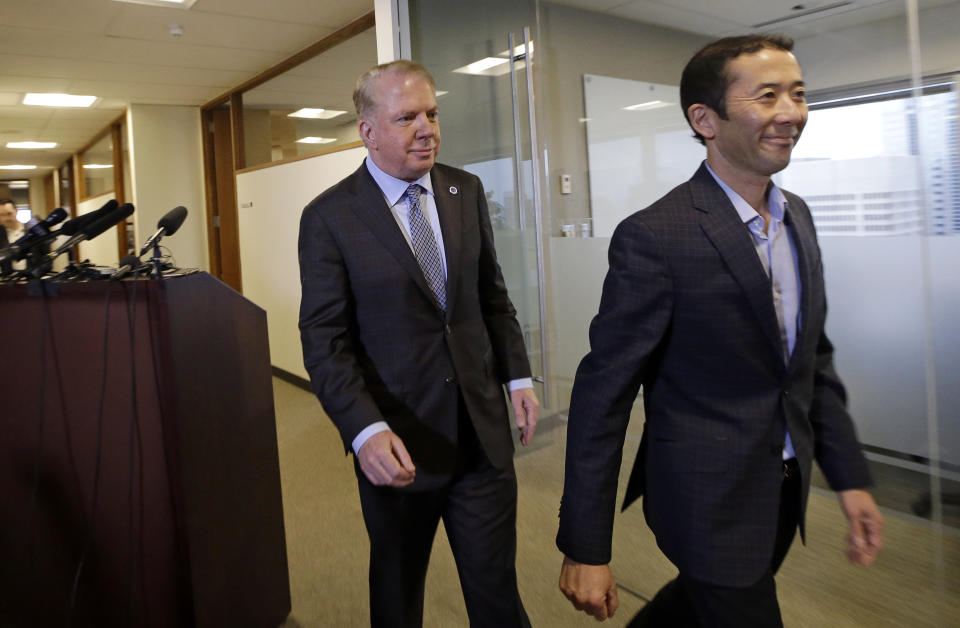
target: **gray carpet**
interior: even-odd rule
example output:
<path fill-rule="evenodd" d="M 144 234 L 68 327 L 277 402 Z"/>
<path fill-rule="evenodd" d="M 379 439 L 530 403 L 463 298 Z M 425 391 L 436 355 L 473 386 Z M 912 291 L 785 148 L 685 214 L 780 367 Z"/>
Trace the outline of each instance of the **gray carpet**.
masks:
<path fill-rule="evenodd" d="M 885 509 L 887 546 L 877 564 L 865 569 L 847 564 L 844 554 L 845 523 L 832 493 L 814 488 L 809 504 L 806 548 L 796 542 L 776 580 L 786 627 L 960 627 L 960 536 L 954 528 L 938 526 L 914 516 Z M 311 393 L 275 378 L 276 412 L 293 610 L 284 628 L 368 626 L 367 573 L 368 550 L 351 458 L 345 457 L 339 436 Z M 545 418 L 532 445 L 519 453 L 516 462 L 519 482 L 518 571 L 521 594 L 534 627 L 594 626 L 597 622 L 572 608 L 556 587 L 561 557 L 554 544 L 562 477 L 565 431 L 562 417 Z M 604 625 L 622 626 L 676 571 L 660 553 L 638 506 L 618 516 L 615 532 L 613 569 L 621 586 L 619 612 Z M 440 525 L 427 580 L 424 625 L 429 628 L 468 626 L 453 559 Z M 624 459 L 632 462 L 639 440 L 639 419 L 629 433 Z"/>

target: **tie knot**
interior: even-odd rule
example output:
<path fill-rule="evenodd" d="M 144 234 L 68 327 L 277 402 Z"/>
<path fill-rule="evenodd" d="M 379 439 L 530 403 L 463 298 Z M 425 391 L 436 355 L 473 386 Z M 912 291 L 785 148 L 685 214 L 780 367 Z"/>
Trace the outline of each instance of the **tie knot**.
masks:
<path fill-rule="evenodd" d="M 418 203 L 421 193 L 421 186 L 415 183 L 409 185 L 405 193 L 407 197 L 411 203 Z"/>

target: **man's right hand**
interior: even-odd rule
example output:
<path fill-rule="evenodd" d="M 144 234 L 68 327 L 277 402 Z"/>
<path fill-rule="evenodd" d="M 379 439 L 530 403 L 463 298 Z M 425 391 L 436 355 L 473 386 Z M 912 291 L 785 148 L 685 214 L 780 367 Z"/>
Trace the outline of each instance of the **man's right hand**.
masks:
<path fill-rule="evenodd" d="M 415 468 L 409 455 L 402 441 L 398 435 L 390 430 L 386 430 L 375 434 L 366 440 L 357 454 L 357 459 L 364 474 L 373 485 L 380 486 L 403 487 L 412 483 L 415 478 Z"/>
<path fill-rule="evenodd" d="M 559 583 L 559 588 L 577 610 L 581 610 L 599 621 L 612 617 L 617 609 L 619 604 L 615 579 L 608 565 L 591 565 L 579 563 L 564 556 Z"/>

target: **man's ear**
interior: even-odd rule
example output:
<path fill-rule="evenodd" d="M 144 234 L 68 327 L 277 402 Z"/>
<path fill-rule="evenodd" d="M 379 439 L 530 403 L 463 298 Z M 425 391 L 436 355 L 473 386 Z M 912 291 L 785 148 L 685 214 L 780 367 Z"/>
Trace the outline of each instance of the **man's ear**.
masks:
<path fill-rule="evenodd" d="M 698 133 L 706 139 L 712 139 L 716 136 L 719 117 L 711 108 L 704 104 L 692 104 L 688 109 L 688 117 L 692 128 Z"/>
<path fill-rule="evenodd" d="M 361 117 L 358 122 L 358 130 L 361 139 L 369 150 L 376 150 L 376 140 L 373 125 L 367 120 Z"/>

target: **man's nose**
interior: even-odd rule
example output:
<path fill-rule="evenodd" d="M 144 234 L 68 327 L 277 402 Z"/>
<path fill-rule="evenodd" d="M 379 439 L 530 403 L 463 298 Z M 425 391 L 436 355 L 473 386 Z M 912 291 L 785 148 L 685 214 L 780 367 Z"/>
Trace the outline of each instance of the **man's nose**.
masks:
<path fill-rule="evenodd" d="M 779 99 L 775 121 L 784 124 L 800 124 L 805 120 L 807 113 L 807 106 L 805 102 L 799 102 L 790 96 L 786 95 Z"/>
<path fill-rule="evenodd" d="M 417 115 L 416 124 L 417 135 L 423 137 L 428 137 L 434 134 L 436 129 L 434 123 L 425 114 Z"/>

